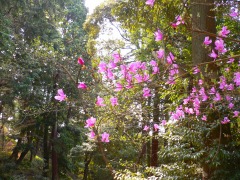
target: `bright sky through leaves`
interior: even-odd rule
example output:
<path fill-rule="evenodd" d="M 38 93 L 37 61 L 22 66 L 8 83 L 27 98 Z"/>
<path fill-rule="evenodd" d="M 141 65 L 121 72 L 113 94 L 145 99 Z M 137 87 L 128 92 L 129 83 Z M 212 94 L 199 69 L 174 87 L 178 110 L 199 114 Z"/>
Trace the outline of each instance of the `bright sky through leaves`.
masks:
<path fill-rule="evenodd" d="M 94 9 L 95 8 L 103 2 L 105 1 L 103 0 L 85 0 L 85 4 L 86 6 L 89 10 L 89 14 L 92 14 Z"/>

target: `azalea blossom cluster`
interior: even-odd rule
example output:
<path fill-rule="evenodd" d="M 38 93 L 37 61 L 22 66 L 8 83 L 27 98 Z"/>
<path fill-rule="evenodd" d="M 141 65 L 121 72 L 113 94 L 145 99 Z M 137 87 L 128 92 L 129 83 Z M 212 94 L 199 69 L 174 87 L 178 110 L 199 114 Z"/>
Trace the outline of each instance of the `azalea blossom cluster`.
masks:
<path fill-rule="evenodd" d="M 239 117 L 239 112 L 237 106 L 236 108 L 234 103 L 238 101 L 238 99 L 231 96 L 232 92 L 240 86 L 240 72 L 233 72 L 232 75 L 226 76 L 222 75 L 218 84 L 209 88 L 208 84 L 205 84 L 204 80 L 200 79 L 198 81 L 198 85 L 193 87 L 190 95 L 186 97 L 183 101 L 182 105 L 178 106 L 174 112 L 171 112 L 171 119 L 175 120 L 179 120 L 183 119 L 187 116 L 193 116 L 200 117 L 202 116 L 201 120 L 207 121 L 207 115 L 204 113 L 206 109 L 216 110 L 223 106 L 228 108 L 224 111 L 228 112 L 223 118 L 221 122 L 222 124 L 226 124 L 230 122 L 229 115 L 233 118 Z M 204 109 L 200 107 L 204 105 Z"/>
<path fill-rule="evenodd" d="M 94 131 L 94 127 L 96 122 L 96 118 L 90 117 L 92 118 L 87 119 L 86 122 L 85 128 L 88 128 L 90 131 L 89 136 L 91 139 L 95 139 L 96 137 L 96 135 Z M 57 91 L 57 95 L 54 98 L 59 101 L 61 102 L 65 100 L 66 100 L 67 97 L 62 88 Z M 104 142 L 108 143 L 109 141 L 109 134 L 105 132 L 102 134 L 101 135 L 101 141 Z M 77 87 L 80 89 L 87 89 L 87 85 L 83 82 L 80 82 Z M 118 98 L 113 97 L 110 99 L 113 106 L 117 105 L 118 104 L 117 99 Z M 104 106 L 102 97 L 101 99 L 99 96 L 96 104 L 99 106 Z M 85 64 L 84 60 L 81 58 L 78 59 L 78 64 L 80 64 L 82 66 L 86 65 Z"/>
<path fill-rule="evenodd" d="M 227 36 L 230 32 L 231 31 L 227 29 L 227 26 L 223 26 L 221 30 L 218 34 L 219 36 L 214 43 L 215 47 L 209 55 L 211 58 L 215 59 L 220 55 L 222 55 L 226 53 L 227 51 L 226 47 L 225 49 L 225 44 L 223 38 L 227 37 Z M 210 36 L 206 36 L 203 43 L 204 43 L 205 46 L 209 46 L 212 42 L 212 40 L 208 37 Z M 217 50 L 217 54 L 216 52 Z"/>
<path fill-rule="evenodd" d="M 91 139 L 95 139 L 96 135 L 93 129 L 95 125 L 96 121 L 96 118 L 90 117 L 92 118 L 87 119 L 86 122 L 85 128 L 89 128 L 90 131 L 89 136 Z M 109 139 L 109 134 L 105 132 L 102 134 L 101 135 L 101 141 L 104 142 L 108 142 L 106 143 L 110 142 Z"/>
<path fill-rule="evenodd" d="M 238 9 L 234 8 L 233 7 L 230 11 L 229 16 L 233 18 L 234 19 L 238 19 L 239 18 L 239 14 Z"/>
<path fill-rule="evenodd" d="M 170 112 L 170 120 L 181 120 L 188 117 L 195 117 L 199 120 L 206 121 L 208 120 L 207 109 L 217 110 L 222 106 L 226 107 L 223 115 L 218 119 L 222 125 L 230 123 L 232 119 L 239 117 L 239 110 L 235 105 L 237 99 L 231 95 L 240 85 L 240 71 L 233 72 L 230 66 L 224 70 L 230 74 L 224 74 L 219 78 L 219 82 L 217 85 L 209 84 L 203 79 L 199 79 L 188 96 L 184 98 L 182 104 L 177 107 L 174 112 Z M 171 85 L 176 83 L 175 80 L 179 73 L 179 67 L 176 58 L 172 52 L 169 52 L 166 56 L 164 49 L 160 48 L 157 52 L 158 61 L 153 59 L 149 62 L 134 61 L 130 62 L 123 61 L 123 59 L 118 52 L 112 53 L 112 59 L 107 62 L 101 61 L 98 66 L 98 71 L 104 79 L 110 82 L 113 86 L 115 92 L 131 89 L 136 86 L 141 87 L 142 98 L 147 98 L 153 96 L 149 85 L 152 81 L 153 77 L 160 74 L 159 64 L 158 60 L 164 61 L 168 67 L 163 76 L 164 78 L 167 75 L 166 85 Z M 214 44 L 214 46 L 209 56 L 215 60 L 227 52 L 226 44 L 225 44 L 224 39 L 229 35 L 230 31 L 227 26 L 223 26 L 219 32 Z M 95 127 L 96 119 L 92 117 L 88 119 L 87 118 L 85 127 L 90 130 L 89 136 L 91 139 L 95 139 L 96 135 L 94 131 Z M 182 17 L 179 14 L 171 24 L 172 28 L 176 28 L 180 25 L 185 23 Z M 55 99 L 61 102 L 68 98 L 61 88 L 59 89 Z M 158 29 L 153 34 L 156 42 L 162 41 L 164 37 L 162 30 Z M 159 131 L 159 129 L 167 124 L 167 120 L 162 120 L 161 124 L 154 123 L 152 129 L 155 131 Z M 107 106 L 103 97 L 98 96 L 96 100 L 96 106 L 102 107 Z M 202 44 L 209 48 L 213 41 L 209 36 L 206 36 Z M 112 106 L 118 106 L 118 98 L 113 96 L 109 98 Z M 109 134 L 105 132 L 100 136 L 102 137 L 101 142 L 109 142 Z M 237 9 L 232 9 L 229 15 L 233 18 L 235 18 L 239 15 Z M 193 75 L 200 73 L 202 72 L 197 65 L 192 70 Z M 83 82 L 80 82 L 77 87 L 80 89 L 87 89 L 87 85 Z M 147 0 L 145 4 L 153 7 L 155 0 Z M 84 66 L 84 60 L 80 57 L 77 62 L 82 66 Z M 233 64 L 235 60 L 233 58 L 229 58 L 226 64 Z M 143 129 L 144 131 L 148 131 L 152 128 L 146 124 Z M 200 77 L 197 75 L 196 79 Z"/>
<path fill-rule="evenodd" d="M 160 125 L 156 123 L 153 124 L 153 130 L 156 132 L 160 130 L 161 132 L 161 130 L 164 131 L 165 131 L 164 127 L 167 123 L 167 121 L 166 120 L 162 120 L 160 124 Z M 150 130 L 150 126 L 146 125 L 145 125 L 143 129 L 143 131 L 149 131 Z"/>
<path fill-rule="evenodd" d="M 97 98 L 96 104 L 97 106 L 101 106 L 102 107 L 107 105 L 105 104 L 104 103 L 104 99 L 99 96 Z M 112 106 L 117 106 L 118 104 L 118 98 L 116 97 L 111 97 L 110 100 Z"/>
<path fill-rule="evenodd" d="M 121 59 L 121 58 L 120 54 L 114 52 L 113 56 L 113 60 L 111 60 L 107 63 L 103 61 L 100 62 L 98 68 L 98 72 L 102 74 L 103 78 L 104 78 L 112 82 L 114 82 L 115 90 L 117 92 L 122 91 L 124 88 L 129 89 L 133 88 L 135 84 L 145 83 L 150 82 L 150 76 L 147 63 L 145 62 L 136 61 L 125 64 Z M 153 68 L 152 69 L 153 74 L 155 74 L 159 73 L 159 69 L 156 61 L 152 60 L 149 65 Z M 149 97 L 150 95 L 150 89 L 146 86 L 143 90 L 143 97 Z M 110 101 L 113 102 L 114 98 Z"/>
<path fill-rule="evenodd" d="M 208 89 L 206 87 L 210 86 L 207 84 L 204 85 L 204 80 L 199 79 L 197 87 L 193 87 L 190 95 L 183 100 L 183 104 L 177 107 L 175 111 L 171 113 L 171 119 L 175 120 L 179 120 L 184 118 L 190 115 L 200 117 L 198 116 L 202 116 L 201 120 L 206 121 L 208 116 L 204 114 L 204 109 L 209 108 L 213 109 L 217 109 L 224 104 L 232 113 L 228 114 L 222 119 L 221 123 L 226 124 L 230 122 L 228 115 L 234 118 L 238 117 L 239 112 L 235 106 L 234 108 L 234 101 L 238 99 L 231 97 L 231 92 L 238 88 L 240 84 L 240 72 L 234 72 L 226 76 L 222 75 L 219 79 L 219 84 Z M 224 42 L 222 38 L 225 38 L 230 32 L 226 26 L 223 26 L 221 30 L 218 34 L 219 38 L 216 39 L 215 43 L 215 48 L 209 56 L 215 60 L 219 55 L 227 52 Z M 208 47 L 212 42 L 208 35 L 204 40 L 203 44 Z M 197 74 L 200 73 L 200 69 L 197 67 L 193 67 L 193 74 Z M 233 57 L 228 59 L 227 64 L 232 64 L 234 61 Z M 205 107 L 201 113 L 201 107 L 204 103 L 204 107 Z M 224 70 L 228 72 L 230 71 L 229 67 Z M 215 49 L 217 52 L 216 54 Z"/>

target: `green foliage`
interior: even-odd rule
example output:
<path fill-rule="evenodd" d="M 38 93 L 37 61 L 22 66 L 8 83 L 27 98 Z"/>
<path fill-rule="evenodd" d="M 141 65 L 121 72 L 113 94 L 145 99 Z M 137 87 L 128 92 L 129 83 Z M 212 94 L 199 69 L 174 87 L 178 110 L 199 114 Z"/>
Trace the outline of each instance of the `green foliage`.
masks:
<path fill-rule="evenodd" d="M 239 144 L 239 118 L 232 118 L 232 112 L 228 107 L 229 102 L 218 103 L 214 102 L 211 106 L 208 102 L 201 105 L 201 111 L 208 116 L 207 122 L 203 121 L 200 116 L 193 116 L 189 115 L 175 123 L 171 123 L 169 117 L 176 108 L 183 104 L 183 99 L 190 94 L 194 86 L 199 88 L 198 80 L 203 79 L 205 90 L 219 84 L 219 78 L 209 78 L 213 63 L 203 61 L 207 64 L 200 66 L 205 72 L 198 76 L 193 73 L 193 56 L 192 51 L 193 41 L 193 20 L 190 11 L 195 1 L 171 1 L 159 0 L 155 2 L 153 7 L 146 5 L 146 1 L 128 0 L 107 4 L 98 8 L 85 24 L 92 38 L 89 42 L 95 42 L 100 28 L 107 19 L 120 24 L 126 42 L 130 42 L 132 46 L 129 54 L 120 53 L 125 64 L 136 60 L 143 61 L 147 63 L 152 59 L 158 60 L 160 67 L 160 74 L 151 82 L 144 84 L 159 94 L 147 99 L 142 99 L 142 84 L 134 84 L 134 87 L 117 93 L 113 91 L 113 84 L 106 80 L 98 80 L 105 85 L 99 87 L 99 96 L 103 97 L 107 105 L 97 109 L 96 116 L 99 120 L 98 131 L 103 133 L 106 129 L 111 135 L 111 147 L 106 146 L 106 155 L 115 169 L 115 179 L 139 179 L 143 178 L 176 179 L 201 179 L 205 166 L 208 166 L 210 179 L 236 179 L 239 175 L 238 169 L 239 153 L 237 149 Z M 225 5 L 218 6 L 210 11 L 216 13 L 217 32 L 225 25 L 232 32 L 224 40 L 229 50 L 228 55 L 239 55 L 238 41 L 239 29 L 239 20 L 232 21 L 228 14 L 232 5 Z M 160 48 L 164 48 L 166 57 L 171 51 L 176 58 L 176 62 L 180 67 L 180 76 L 175 79 L 176 83 L 172 86 L 165 83 L 168 77 L 164 74 L 171 66 L 159 61 L 154 54 Z M 237 61 L 230 65 L 224 60 L 215 63 L 220 74 L 226 77 L 229 84 L 232 80 L 233 72 L 239 72 Z M 145 124 L 159 123 L 164 119 L 168 120 L 168 124 L 165 128 L 165 133 L 149 137 L 142 129 Z M 158 140 L 158 167 L 149 167 L 153 137 Z M 184 23 L 176 28 L 172 28 L 170 24 L 175 21 L 178 14 L 184 19 Z M 164 36 L 163 40 L 159 42 L 154 41 L 154 33 L 158 28 L 163 32 Z M 119 97 L 119 104 L 116 108 L 110 106 L 108 100 L 111 96 Z M 234 94 L 224 92 L 220 95 L 232 94 L 236 108 L 240 105 L 236 100 L 240 88 L 236 88 Z M 108 57 L 98 57 L 97 48 L 92 51 L 91 45 L 91 55 L 102 61 L 108 62 Z M 224 116 L 231 116 L 231 125 L 222 125 L 221 121 Z M 216 35 L 202 32 L 213 39 L 213 45 Z M 158 100 L 161 108 L 156 109 L 155 105 Z M 118 157 L 121 161 L 116 161 L 114 157 Z M 113 52 L 108 49 L 108 56 Z M 156 111 L 161 114 L 156 118 Z M 210 54 L 211 47 L 207 47 Z M 223 54 L 222 59 L 228 56 Z"/>

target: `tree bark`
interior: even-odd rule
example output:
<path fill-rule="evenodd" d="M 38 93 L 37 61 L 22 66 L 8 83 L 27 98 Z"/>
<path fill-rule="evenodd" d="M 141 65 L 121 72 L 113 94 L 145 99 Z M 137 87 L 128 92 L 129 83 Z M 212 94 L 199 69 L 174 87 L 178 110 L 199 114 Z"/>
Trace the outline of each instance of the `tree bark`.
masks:
<path fill-rule="evenodd" d="M 208 56 L 209 52 L 203 45 L 204 38 L 209 35 L 203 33 L 206 32 L 216 34 L 216 27 L 214 11 L 211 10 L 214 8 L 214 0 L 192 0 L 192 4 L 191 2 L 192 8 L 192 31 L 193 29 L 192 36 L 192 57 L 193 65 L 196 65 L 200 63 L 212 61 L 212 60 L 213 59 Z M 209 38 L 213 38 L 215 37 L 211 37 Z"/>
<path fill-rule="evenodd" d="M 48 125 L 45 124 L 44 126 L 44 130 L 43 143 L 43 156 L 44 160 L 43 175 L 44 177 L 48 177 L 49 167 L 49 150 L 48 141 L 49 143 L 48 138 Z"/>
<path fill-rule="evenodd" d="M 158 131 L 157 131 L 153 133 L 152 144 L 151 161 L 150 166 L 157 167 L 158 163 L 158 154 L 157 156 L 158 150 L 158 139 L 153 136 L 157 135 Z M 155 92 L 153 108 L 154 108 L 153 111 L 153 119 L 154 123 L 159 123 L 159 117 L 160 113 L 159 108 L 160 101 L 158 93 L 158 88 L 155 88 Z"/>
<path fill-rule="evenodd" d="M 192 9 L 191 7 L 192 15 L 192 59 L 193 65 L 196 65 L 200 63 L 212 61 L 212 58 L 209 57 L 209 52 L 203 45 L 204 37 L 209 35 L 205 34 L 204 33 L 204 32 L 213 33 L 211 34 L 216 34 L 216 27 L 214 11 L 211 10 L 214 8 L 214 0 L 193 0 L 191 1 Z M 207 179 L 211 178 L 211 174 L 212 174 L 210 166 L 204 162 L 202 162 L 202 171 L 203 169 L 202 178 L 203 180 L 207 180 Z M 208 68 L 208 72 L 203 72 L 204 68 L 202 66 L 201 69 L 202 73 L 207 77 L 210 73 L 212 78 L 214 75 L 216 78 L 216 66 L 212 65 Z M 210 145 L 206 139 L 206 137 L 204 141 L 206 147 L 209 147 Z M 213 41 L 214 43 L 214 37 L 210 37 Z"/>
<path fill-rule="evenodd" d="M 84 165 L 85 163 L 84 171 L 84 175 L 83 180 L 87 180 L 88 179 L 89 165 L 90 161 L 91 163 L 92 155 L 90 154 L 86 154 L 85 156 Z"/>
<path fill-rule="evenodd" d="M 55 123 L 52 128 L 52 180 L 57 180 L 59 179 L 58 174 L 58 159 L 56 149 L 55 142 L 57 138 L 57 121 L 55 121 Z"/>

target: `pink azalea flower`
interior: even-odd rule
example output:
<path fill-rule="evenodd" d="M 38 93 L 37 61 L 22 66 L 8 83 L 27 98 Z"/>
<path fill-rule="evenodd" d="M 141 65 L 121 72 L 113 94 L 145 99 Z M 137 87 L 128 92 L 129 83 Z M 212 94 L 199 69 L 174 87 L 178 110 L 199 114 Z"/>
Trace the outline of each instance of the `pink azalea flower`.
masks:
<path fill-rule="evenodd" d="M 150 81 L 150 77 L 149 74 L 145 73 L 144 73 L 143 77 L 143 81 L 146 82 L 146 81 Z"/>
<path fill-rule="evenodd" d="M 156 61 L 155 60 L 151 60 L 150 63 L 151 67 L 152 65 L 153 67 L 158 65 Z"/>
<path fill-rule="evenodd" d="M 81 57 L 80 59 L 79 57 L 78 62 L 80 65 L 84 65 L 84 61 Z"/>
<path fill-rule="evenodd" d="M 190 98 L 188 97 L 184 99 L 183 100 L 183 104 L 185 105 L 189 103 Z"/>
<path fill-rule="evenodd" d="M 95 135 L 94 131 L 92 131 L 89 133 L 89 137 L 92 139 L 96 138 L 95 137 Z"/>
<path fill-rule="evenodd" d="M 165 83 L 168 84 L 172 85 L 176 83 L 174 77 L 173 76 L 169 76 L 168 79 L 169 80 Z"/>
<path fill-rule="evenodd" d="M 158 29 L 154 34 L 155 38 L 155 41 L 161 41 L 163 38 L 163 33 Z"/>
<path fill-rule="evenodd" d="M 223 26 L 221 31 L 219 32 L 219 36 L 226 37 L 227 37 L 227 36 L 230 32 L 231 31 L 227 29 L 227 26 Z"/>
<path fill-rule="evenodd" d="M 215 87 L 212 87 L 209 92 L 209 94 L 215 94 L 216 92 Z"/>
<path fill-rule="evenodd" d="M 205 88 L 203 87 L 202 86 L 200 90 L 199 91 L 200 96 L 201 95 L 205 94 Z"/>
<path fill-rule="evenodd" d="M 165 126 L 167 123 L 167 121 L 166 120 L 162 120 L 161 125 Z"/>
<path fill-rule="evenodd" d="M 220 77 L 220 81 L 219 85 L 220 83 L 219 89 L 223 90 L 226 86 L 227 88 L 226 78 L 223 76 Z"/>
<path fill-rule="evenodd" d="M 184 22 L 181 16 L 180 15 L 176 16 L 175 20 L 176 19 L 177 20 L 176 24 L 177 26 L 181 24 L 184 24 Z"/>
<path fill-rule="evenodd" d="M 239 111 L 234 111 L 233 114 L 234 112 L 234 116 L 232 117 L 238 117 L 239 115 Z"/>
<path fill-rule="evenodd" d="M 112 71 L 110 71 L 112 70 L 108 68 L 107 71 L 107 79 L 114 80 L 114 75 Z"/>
<path fill-rule="evenodd" d="M 155 74 L 158 74 L 159 73 L 159 69 L 156 65 L 155 68 L 154 66 L 152 70 L 154 71 L 151 73 Z"/>
<path fill-rule="evenodd" d="M 224 118 L 221 122 L 221 124 L 227 124 L 231 121 L 227 118 L 229 117 L 224 117 Z"/>
<path fill-rule="evenodd" d="M 231 70 L 227 67 L 226 69 L 225 67 L 225 71 L 228 72 Z"/>
<path fill-rule="evenodd" d="M 229 12 L 229 17 L 230 15 L 233 19 L 234 18 L 238 16 L 238 9 L 231 9 L 230 14 Z"/>
<path fill-rule="evenodd" d="M 115 52 L 116 53 L 112 53 L 114 54 L 112 55 L 114 59 L 114 63 L 118 63 L 121 59 L 121 58 L 120 54 Z"/>
<path fill-rule="evenodd" d="M 116 83 L 115 86 L 115 88 L 116 86 L 115 91 L 121 91 L 123 88 L 122 84 L 118 83 Z"/>
<path fill-rule="evenodd" d="M 143 71 L 147 69 L 146 64 L 146 62 L 142 62 L 140 65 L 139 69 L 143 70 Z"/>
<path fill-rule="evenodd" d="M 101 135 L 102 137 L 101 141 L 104 142 L 109 142 L 109 134 L 105 132 Z"/>
<path fill-rule="evenodd" d="M 240 86 L 240 72 L 235 72 L 234 75 L 233 81 L 235 82 L 236 86 Z"/>
<path fill-rule="evenodd" d="M 229 84 L 228 86 L 227 84 L 227 90 L 232 91 L 234 90 L 234 85 L 233 84 Z"/>
<path fill-rule="evenodd" d="M 203 94 L 202 97 L 202 101 L 207 101 L 208 97 L 206 94 Z"/>
<path fill-rule="evenodd" d="M 231 101 L 232 98 L 230 97 L 232 96 L 226 95 L 225 97 L 227 101 Z"/>
<path fill-rule="evenodd" d="M 83 82 L 80 82 L 78 86 L 78 88 L 83 89 L 87 89 L 87 85 Z"/>
<path fill-rule="evenodd" d="M 87 119 L 86 122 L 86 127 L 85 125 L 86 128 L 93 127 L 94 126 L 96 122 L 96 118 L 90 117 L 92 118 Z"/>
<path fill-rule="evenodd" d="M 150 130 L 149 129 L 149 126 L 145 125 L 143 130 L 146 131 Z"/>
<path fill-rule="evenodd" d="M 104 99 L 98 96 L 97 99 L 96 104 L 97 106 L 101 106 L 102 107 L 107 105 L 105 104 L 104 103 Z"/>
<path fill-rule="evenodd" d="M 143 77 L 139 74 L 137 74 L 134 76 L 138 83 L 144 82 L 143 81 Z"/>
<path fill-rule="evenodd" d="M 154 124 L 154 130 L 157 131 L 158 131 L 159 127 L 160 128 L 158 124 Z"/>
<path fill-rule="evenodd" d="M 198 92 L 197 91 L 196 87 L 193 87 L 192 89 L 192 93 Z"/>
<path fill-rule="evenodd" d="M 228 51 L 226 49 L 224 46 L 225 46 L 225 45 L 223 40 L 221 39 L 219 39 L 215 41 L 215 49 L 219 51 L 218 52 L 222 53 L 223 54 Z"/>
<path fill-rule="evenodd" d="M 129 89 L 133 88 L 133 86 L 131 82 L 129 82 L 126 86 L 127 89 Z"/>
<path fill-rule="evenodd" d="M 151 96 L 151 92 L 149 88 L 145 87 L 147 88 L 143 88 L 143 97 L 146 97 L 144 98 Z"/>
<path fill-rule="evenodd" d="M 200 115 L 200 111 L 197 109 L 195 109 L 196 116 L 199 116 Z"/>
<path fill-rule="evenodd" d="M 165 49 L 159 49 L 159 51 L 157 51 L 157 57 L 160 59 L 164 58 L 164 53 L 165 55 L 164 50 Z"/>
<path fill-rule="evenodd" d="M 169 76 L 174 76 L 174 75 L 179 73 L 178 67 L 179 68 L 177 64 L 172 64 L 169 74 L 171 75 Z"/>
<path fill-rule="evenodd" d="M 99 64 L 98 69 L 99 69 L 98 72 L 101 73 L 105 73 L 107 69 L 107 64 L 106 63 L 101 61 Z"/>
<path fill-rule="evenodd" d="M 152 7 L 153 7 L 155 0 L 147 0 L 146 3 L 146 5 L 148 5 Z"/>
<path fill-rule="evenodd" d="M 202 87 L 199 91 L 200 96 L 201 94 L 202 100 L 202 101 L 206 101 L 208 98 L 208 96 L 206 95 L 204 87 Z"/>
<path fill-rule="evenodd" d="M 125 77 L 126 81 L 130 83 L 131 81 L 132 83 L 132 75 L 130 73 L 125 75 L 127 76 Z"/>
<path fill-rule="evenodd" d="M 66 99 L 66 95 L 64 93 L 62 89 L 58 89 L 57 93 L 58 91 L 57 96 L 53 97 L 57 100 L 60 101 L 60 102 L 65 100 Z"/>
<path fill-rule="evenodd" d="M 178 25 L 176 23 L 172 22 L 171 23 L 171 27 L 175 29 L 176 29 Z"/>
<path fill-rule="evenodd" d="M 173 54 L 172 55 L 171 51 L 167 57 L 167 62 L 168 64 L 172 64 L 175 58 Z"/>
<path fill-rule="evenodd" d="M 210 36 L 206 36 L 204 40 L 204 44 L 207 45 L 211 44 L 212 42 L 211 38 L 210 40 L 209 37 Z"/>
<path fill-rule="evenodd" d="M 217 101 L 221 101 L 221 99 L 222 99 L 220 94 L 218 93 L 216 93 L 216 95 L 213 100 L 217 102 Z"/>
<path fill-rule="evenodd" d="M 141 62 L 137 61 L 135 62 L 131 62 L 128 66 L 128 68 L 129 72 L 136 73 L 137 71 L 141 66 Z"/>
<path fill-rule="evenodd" d="M 212 50 L 212 52 L 208 55 L 211 57 L 215 59 L 216 59 L 218 55 L 216 54 L 214 50 Z"/>
<path fill-rule="evenodd" d="M 159 70 L 157 62 L 153 60 L 151 60 L 150 63 L 151 67 L 152 65 L 153 74 L 155 74 L 159 73 Z"/>
<path fill-rule="evenodd" d="M 194 114 L 194 110 L 191 108 L 185 107 L 185 112 L 189 114 Z"/>
<path fill-rule="evenodd" d="M 118 98 L 114 97 L 111 97 L 110 99 L 112 106 L 114 106 L 118 105 Z"/>
<path fill-rule="evenodd" d="M 178 120 L 185 117 L 185 115 L 184 111 L 179 108 L 178 107 L 175 113 L 172 113 L 171 118 L 175 119 L 173 120 Z"/>
<path fill-rule="evenodd" d="M 233 103 L 229 103 L 228 108 L 231 109 L 235 106 L 234 105 Z"/>
<path fill-rule="evenodd" d="M 203 80 L 201 79 L 199 79 L 198 84 L 200 87 L 203 83 Z"/>
<path fill-rule="evenodd" d="M 120 65 L 121 73 L 123 76 L 124 78 L 126 76 L 127 72 L 127 67 L 124 63 L 123 65 Z"/>
<path fill-rule="evenodd" d="M 193 74 L 197 74 L 201 71 L 200 70 L 197 66 L 195 68 L 194 66 L 193 73 Z"/>
<path fill-rule="evenodd" d="M 207 116 L 205 115 L 203 115 L 201 119 L 204 121 L 208 120 L 207 119 Z"/>
<path fill-rule="evenodd" d="M 234 58 L 231 58 L 226 62 L 230 64 L 234 62 Z"/>
<path fill-rule="evenodd" d="M 112 61 L 111 60 L 108 64 L 108 68 L 110 69 L 114 69 L 117 65 Z"/>
<path fill-rule="evenodd" d="M 193 105 L 195 109 L 199 109 L 200 107 L 200 102 L 199 98 L 195 98 L 193 101 Z"/>

